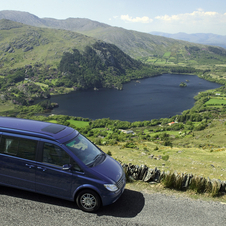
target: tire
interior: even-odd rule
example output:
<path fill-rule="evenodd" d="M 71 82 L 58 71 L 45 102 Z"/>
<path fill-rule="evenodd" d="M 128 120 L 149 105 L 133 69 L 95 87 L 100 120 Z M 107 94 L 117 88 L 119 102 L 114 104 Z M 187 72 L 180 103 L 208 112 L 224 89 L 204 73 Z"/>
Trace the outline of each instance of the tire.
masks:
<path fill-rule="evenodd" d="M 93 190 L 87 189 L 79 192 L 76 198 L 76 203 L 78 207 L 82 210 L 86 212 L 95 212 L 99 209 L 101 205 L 101 201 L 99 195 L 95 192 Z"/>

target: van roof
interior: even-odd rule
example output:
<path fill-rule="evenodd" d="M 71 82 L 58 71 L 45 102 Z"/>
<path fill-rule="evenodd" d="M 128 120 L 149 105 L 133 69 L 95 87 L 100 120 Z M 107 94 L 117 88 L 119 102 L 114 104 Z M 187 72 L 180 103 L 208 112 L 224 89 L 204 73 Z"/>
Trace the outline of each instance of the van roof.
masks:
<path fill-rule="evenodd" d="M 57 140 L 62 139 L 70 135 L 76 136 L 78 133 L 77 131 L 70 127 L 58 124 L 33 120 L 17 118 L 9 117 L 0 117 L 0 131 L 22 134 L 27 135 L 31 135 L 43 138 L 49 138 L 47 139 Z"/>

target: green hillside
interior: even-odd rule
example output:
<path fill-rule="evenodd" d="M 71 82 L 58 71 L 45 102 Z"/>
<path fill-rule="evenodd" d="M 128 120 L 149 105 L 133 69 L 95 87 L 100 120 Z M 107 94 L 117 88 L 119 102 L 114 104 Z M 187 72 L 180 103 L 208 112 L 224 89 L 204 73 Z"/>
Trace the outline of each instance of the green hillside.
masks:
<path fill-rule="evenodd" d="M 208 46 L 164 37 L 125 29 L 117 27 L 113 27 L 103 23 L 82 18 L 70 18 L 63 20 L 59 20 L 51 18 L 41 18 L 26 12 L 13 11 L 7 10 L 9 11 L 0 11 L 0 18 L 6 18 L 10 20 L 19 22 L 33 26 L 68 30 L 81 33 L 102 41 L 113 44 L 132 57 L 132 58 L 139 59 L 147 63 L 157 65 L 189 65 L 196 66 L 201 63 L 205 65 L 225 62 L 225 57 L 220 57 L 217 51 L 221 51 L 225 53 L 225 49 L 219 47 L 215 47 L 212 49 Z M 189 51 L 192 49 L 196 51 Z"/>
<path fill-rule="evenodd" d="M 85 36 L 81 34 L 73 32 L 61 30 L 42 28 L 33 27 L 29 26 L 3 19 L 4 20 L 0 20 L 0 42 L 1 70 L 8 69 L 13 69 L 26 66 L 24 65 L 33 65 L 38 62 L 43 65 L 49 65 L 56 68 L 64 52 L 70 51 L 75 47 L 80 50 L 84 50 L 85 46 L 93 44 L 96 40 L 90 37 Z"/>
<path fill-rule="evenodd" d="M 69 31 L 34 27 L 4 19 L 0 21 L 0 92 L 2 101 L 13 101 L 14 104 L 26 105 L 30 105 L 36 97 L 48 98 L 51 94 L 63 94 L 77 89 L 100 88 L 104 87 L 122 89 L 122 84 L 133 79 L 146 77 L 158 74 L 160 70 L 145 65 L 129 56 L 113 44 L 106 43 L 102 41 L 98 41 L 93 38 L 74 32 Z M 9 109 L 13 109 L 10 104 Z"/>
<path fill-rule="evenodd" d="M 148 64 L 144 64 L 128 55 L 115 45 L 98 40 L 80 33 L 70 31 L 55 29 L 35 27 L 4 19 L 0 21 L 0 88 L 1 100 L 7 102 L 2 109 L 12 109 L 11 100 L 15 105 L 30 105 L 36 97 L 48 98 L 50 95 L 67 93 L 74 90 L 91 88 L 96 89 L 104 87 L 122 89 L 122 84 L 133 79 L 137 79 L 165 73 L 194 73 L 202 77 L 211 81 L 217 81 L 225 85 L 225 74 L 226 50 L 216 47 L 196 45 L 165 38 L 161 39 L 157 37 L 132 31 L 107 26 L 92 26 L 98 22 L 89 22 L 85 30 L 90 30 L 91 26 L 95 31 L 99 30 L 102 35 L 108 36 L 112 33 L 111 38 L 120 42 L 128 50 L 139 52 L 145 50 L 151 52 L 152 56 L 144 57 L 140 60 Z M 47 103 L 42 107 L 51 108 L 51 103 Z M 84 25 L 84 20 L 80 19 L 80 26 Z M 142 42 L 146 42 L 146 47 L 142 46 Z"/>

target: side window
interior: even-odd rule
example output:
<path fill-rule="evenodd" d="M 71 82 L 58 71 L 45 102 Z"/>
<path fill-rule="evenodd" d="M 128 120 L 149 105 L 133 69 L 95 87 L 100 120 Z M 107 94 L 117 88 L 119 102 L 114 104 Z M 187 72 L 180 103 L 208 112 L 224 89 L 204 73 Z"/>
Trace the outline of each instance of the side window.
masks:
<path fill-rule="evenodd" d="M 70 164 L 70 157 L 63 149 L 56 145 L 49 143 L 44 143 L 43 150 L 43 155 L 42 162 L 51 164 L 59 166 L 61 166 L 61 167 L 66 164 Z"/>
<path fill-rule="evenodd" d="M 73 160 L 72 161 L 72 162 L 71 166 L 72 164 L 72 168 L 74 171 L 78 171 L 82 172 L 82 171 L 79 165 Z"/>
<path fill-rule="evenodd" d="M 0 148 L 0 152 L 6 154 L 10 155 L 17 156 L 18 145 L 19 143 L 19 139 L 15 137 L 6 136 L 2 136 Z"/>
<path fill-rule="evenodd" d="M 3 135 L 1 140 L 0 147 L 0 153 L 2 153 L 19 157 L 31 160 L 35 160 L 35 154 L 37 143 L 37 141 L 26 139 L 16 137 L 6 136 Z"/>
<path fill-rule="evenodd" d="M 35 150 L 36 152 L 37 141 L 26 139 L 19 139 L 18 154 L 17 152 L 18 157 L 25 158 L 31 160 L 35 160 Z"/>

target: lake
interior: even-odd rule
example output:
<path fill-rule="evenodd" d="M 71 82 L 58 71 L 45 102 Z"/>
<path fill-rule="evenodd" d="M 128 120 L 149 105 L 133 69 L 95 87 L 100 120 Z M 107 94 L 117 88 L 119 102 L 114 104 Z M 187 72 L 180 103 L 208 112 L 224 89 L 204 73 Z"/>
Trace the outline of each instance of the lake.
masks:
<path fill-rule="evenodd" d="M 198 92 L 217 88 L 221 86 L 220 84 L 210 82 L 193 75 L 164 74 L 162 75 L 139 80 L 139 82 L 133 81 L 123 85 L 123 90 L 119 91 L 115 89 L 101 89 L 98 91 L 91 90 L 85 91 L 78 91 L 63 95 L 52 96 L 51 101 L 59 104 L 59 107 L 52 110 L 51 113 L 56 114 L 61 114 L 73 116 L 79 116 L 85 118 L 96 119 L 103 118 L 118 119 L 124 121 L 140 121 L 163 118 L 167 118 L 181 113 L 185 110 L 192 108 L 195 102 L 193 97 L 198 94 Z M 181 87 L 179 86 L 181 82 L 186 82 L 186 80 L 190 80 L 187 83 L 187 87 Z"/>

